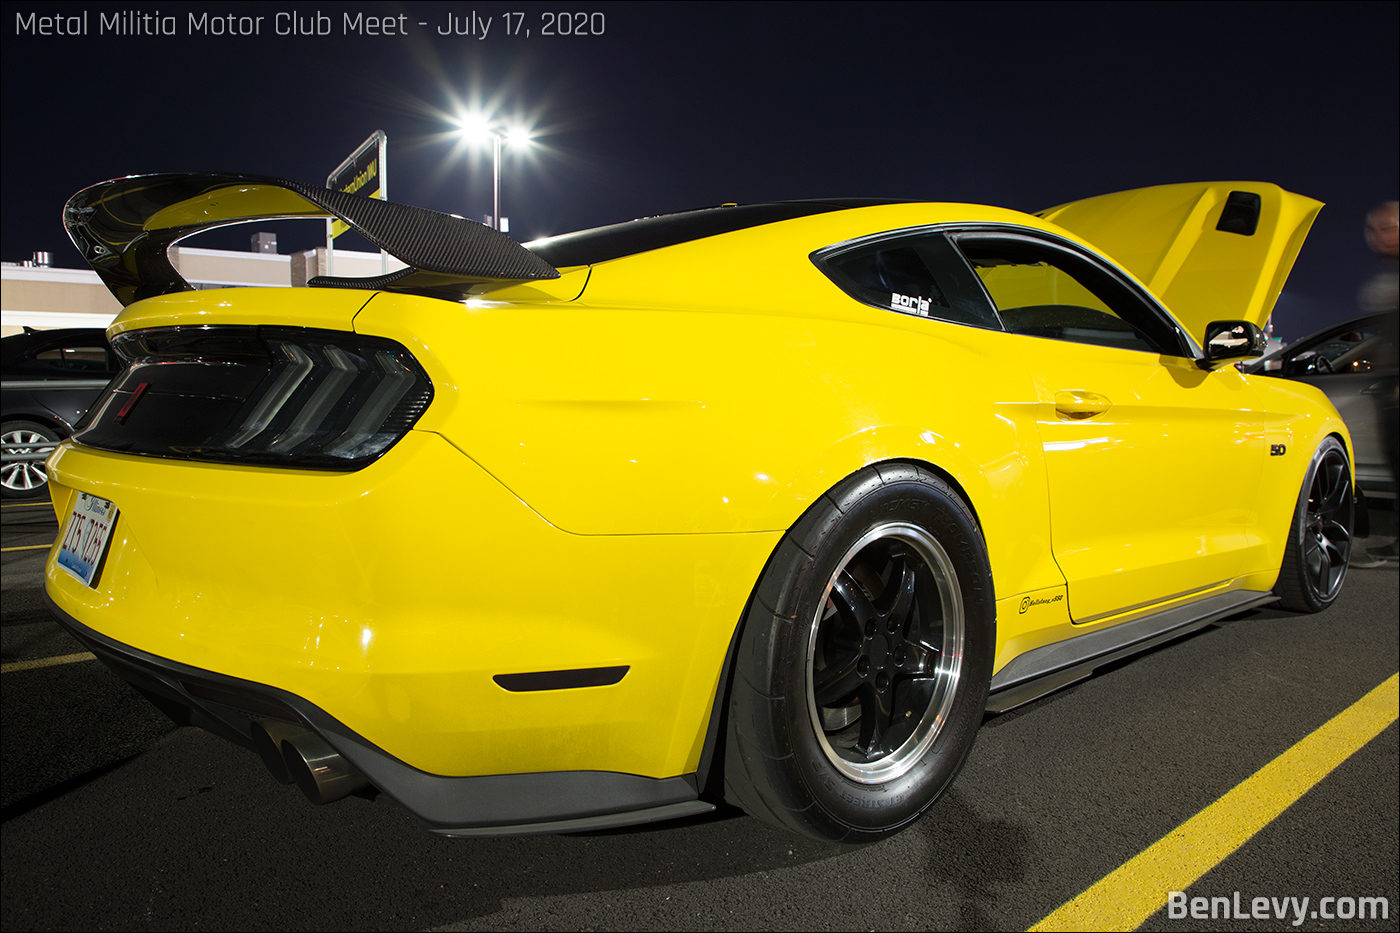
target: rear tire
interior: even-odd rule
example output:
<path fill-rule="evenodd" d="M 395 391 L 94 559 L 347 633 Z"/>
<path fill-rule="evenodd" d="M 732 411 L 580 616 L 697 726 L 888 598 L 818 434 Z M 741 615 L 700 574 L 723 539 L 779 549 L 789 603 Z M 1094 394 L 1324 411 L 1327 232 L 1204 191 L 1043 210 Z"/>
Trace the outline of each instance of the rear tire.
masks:
<path fill-rule="evenodd" d="M 1345 448 L 1336 437 L 1328 437 L 1318 448 L 1306 473 L 1291 525 L 1278 581 L 1274 589 L 1282 608 L 1296 612 L 1316 613 L 1331 605 L 1342 589 L 1350 559 L 1355 511 L 1351 470 Z"/>
<path fill-rule="evenodd" d="M 0 470 L 0 495 L 7 499 L 37 498 L 48 494 L 47 477 L 43 460 L 6 462 Z M 30 421 L 11 421 L 0 426 L 0 440 L 5 446 L 20 445 L 18 450 L 6 452 L 25 453 L 35 448 L 52 445 L 62 438 L 60 434 L 48 426 Z"/>
<path fill-rule="evenodd" d="M 729 705 L 725 767 L 727 798 L 763 820 L 823 840 L 869 843 L 904 829 L 926 811 L 960 771 L 983 715 L 995 646 L 995 604 L 990 570 L 981 532 L 969 508 L 946 482 L 926 469 L 906 462 L 868 468 L 847 479 L 813 505 L 785 536 L 761 577 L 745 618 Z"/>

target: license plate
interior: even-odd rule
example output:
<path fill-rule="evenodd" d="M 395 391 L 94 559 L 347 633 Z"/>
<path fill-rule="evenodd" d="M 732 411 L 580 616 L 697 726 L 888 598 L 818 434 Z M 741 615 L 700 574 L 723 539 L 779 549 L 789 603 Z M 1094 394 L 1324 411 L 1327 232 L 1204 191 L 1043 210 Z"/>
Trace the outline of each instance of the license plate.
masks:
<path fill-rule="evenodd" d="M 58 564 L 87 586 L 93 586 L 119 512 L 112 502 L 80 491 L 69 518 L 57 560 Z"/>

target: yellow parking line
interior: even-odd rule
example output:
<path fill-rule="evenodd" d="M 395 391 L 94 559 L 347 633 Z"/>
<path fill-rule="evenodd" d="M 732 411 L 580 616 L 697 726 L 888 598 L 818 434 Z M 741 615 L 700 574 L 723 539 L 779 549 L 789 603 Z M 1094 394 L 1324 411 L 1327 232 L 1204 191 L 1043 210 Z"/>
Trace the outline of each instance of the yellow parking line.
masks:
<path fill-rule="evenodd" d="M 80 662 L 91 660 L 95 660 L 95 655 L 90 652 L 81 652 L 73 654 L 6 663 L 0 666 L 0 674 Z"/>
<path fill-rule="evenodd" d="M 6 552 L 32 550 L 45 549 L 52 547 L 52 542 L 47 544 L 23 546 L 0 547 L 0 552 Z"/>
<path fill-rule="evenodd" d="M 47 501 L 32 503 L 20 503 L 0 505 L 0 508 L 26 508 L 45 507 L 52 508 L 52 504 Z"/>
<path fill-rule="evenodd" d="M 1400 702 L 1400 673 L 1389 679 L 1167 835 L 1029 929 L 1033 931 L 1133 930 L 1166 905 L 1168 892 L 1182 891 L 1255 835 L 1317 783 L 1397 719 Z"/>

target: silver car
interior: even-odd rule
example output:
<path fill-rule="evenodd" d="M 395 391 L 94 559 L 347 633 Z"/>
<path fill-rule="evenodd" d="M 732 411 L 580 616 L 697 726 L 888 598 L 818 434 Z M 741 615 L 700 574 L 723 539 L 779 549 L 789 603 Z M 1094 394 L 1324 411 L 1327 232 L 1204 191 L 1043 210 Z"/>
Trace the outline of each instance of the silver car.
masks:
<path fill-rule="evenodd" d="M 1386 433 L 1383 406 L 1395 402 L 1385 396 L 1395 393 L 1397 370 L 1393 326 L 1385 327 L 1386 314 L 1372 314 L 1355 318 L 1309 335 L 1244 368 L 1247 374 L 1283 377 L 1308 383 L 1325 392 L 1345 421 L 1353 439 L 1356 481 L 1366 496 L 1375 499 L 1395 499 L 1397 487 L 1385 454 Z"/>

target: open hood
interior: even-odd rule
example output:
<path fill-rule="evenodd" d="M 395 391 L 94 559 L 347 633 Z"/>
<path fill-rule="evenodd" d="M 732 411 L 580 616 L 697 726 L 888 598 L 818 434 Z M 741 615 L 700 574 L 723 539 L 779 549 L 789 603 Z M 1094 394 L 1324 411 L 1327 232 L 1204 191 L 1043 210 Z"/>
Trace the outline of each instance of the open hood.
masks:
<path fill-rule="evenodd" d="M 1087 240 L 1132 273 L 1160 298 L 1198 341 L 1203 341 L 1206 325 L 1215 320 L 1248 320 L 1263 328 L 1322 203 L 1262 182 L 1201 182 L 1150 187 L 1110 194 L 1065 204 L 1039 212 L 1041 217 Z"/>
<path fill-rule="evenodd" d="M 64 223 L 74 244 L 124 306 L 145 298 L 193 289 L 172 265 L 166 252 L 173 243 L 202 230 L 236 223 L 298 217 L 335 217 L 378 247 L 404 262 L 409 268 L 370 278 L 314 277 L 309 286 L 380 289 L 458 299 L 475 286 L 559 278 L 558 270 L 505 235 L 462 217 L 270 177 L 223 173 L 174 173 L 119 178 L 86 188 L 73 196 L 64 209 Z"/>

